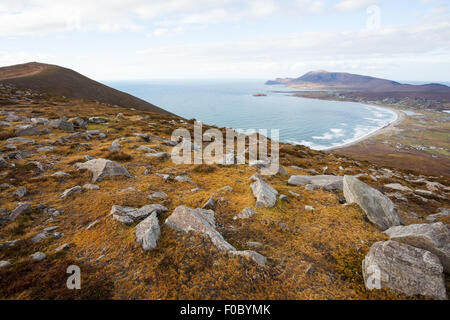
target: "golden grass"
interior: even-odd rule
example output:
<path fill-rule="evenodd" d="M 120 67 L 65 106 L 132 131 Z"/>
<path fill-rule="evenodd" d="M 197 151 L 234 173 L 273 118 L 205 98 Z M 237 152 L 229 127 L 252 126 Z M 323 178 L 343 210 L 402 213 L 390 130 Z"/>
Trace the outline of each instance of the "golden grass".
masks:
<path fill-rule="evenodd" d="M 289 196 L 289 200 L 269 209 L 258 208 L 256 216 L 247 220 L 233 220 L 234 216 L 247 207 L 255 207 L 255 201 L 250 188 L 250 177 L 257 172 L 256 168 L 247 166 L 175 165 L 171 161 L 146 158 L 136 147 L 143 144 L 167 153 L 171 149 L 156 140 L 144 143 L 139 137 L 132 136 L 131 132 L 145 132 L 155 136 L 169 138 L 168 131 L 177 127 L 170 124 L 171 116 L 151 114 L 148 121 L 137 120 L 137 116 L 146 114 L 138 111 L 102 106 L 102 116 L 114 119 L 117 113 L 123 112 L 128 119 L 115 121 L 108 125 L 109 132 L 105 140 L 73 141 L 68 144 L 55 144 L 55 156 L 54 167 L 41 174 L 25 163 L 35 159 L 46 165 L 51 155 L 34 153 L 30 158 L 18 161 L 15 169 L 5 169 L 0 172 L 0 183 L 12 183 L 15 187 L 26 186 L 30 193 L 21 201 L 40 204 L 66 211 L 53 222 L 48 220 L 49 216 L 35 210 L 0 229 L 0 238 L 5 240 L 22 239 L 14 248 L 0 250 L 0 260 L 10 260 L 14 266 L 0 271 L 0 298 L 51 299 L 84 299 L 104 298 L 127 299 L 400 299 L 405 297 L 389 291 L 365 291 L 361 273 L 361 262 L 373 242 L 386 239 L 385 235 L 364 219 L 362 211 L 356 205 L 344 206 L 338 202 L 343 193 L 304 190 L 287 184 L 288 177 L 276 176 L 265 179 L 281 193 Z M 267 266 L 262 268 L 241 257 L 230 257 L 218 251 L 206 237 L 192 233 L 179 233 L 165 226 L 164 221 L 177 206 L 201 207 L 211 196 L 224 199 L 215 207 L 217 229 L 229 243 L 238 249 L 256 250 L 268 258 Z M 170 210 L 159 216 L 161 234 L 156 251 L 144 252 L 135 240 L 133 226 L 122 225 L 108 216 L 113 205 L 140 207 L 150 203 L 148 194 L 155 191 L 163 191 L 169 195 L 163 203 Z M 330 172 L 341 174 L 338 167 L 342 165 L 352 174 L 368 171 L 368 164 L 362 161 L 359 168 L 353 160 L 310 150 L 303 147 L 282 145 L 281 160 L 290 175 L 308 173 L 303 170 L 291 169 L 290 165 L 321 171 L 327 165 Z M 85 154 L 118 161 L 128 169 L 133 178 L 125 179 L 110 179 L 98 182 L 100 190 L 85 190 L 66 199 L 59 198 L 62 191 L 77 185 L 81 186 L 91 181 L 91 172 L 75 170 L 74 163 L 84 161 Z M 62 115 L 87 117 L 99 115 L 98 104 L 68 99 L 54 101 L 55 105 L 46 103 L 41 116 Z M 69 263 L 81 265 L 84 288 L 77 294 L 63 289 L 67 275 L 65 269 Z M 29 239 L 44 228 L 55 224 L 64 236 L 58 239 L 49 239 L 37 244 L 30 243 Z M 154 174 L 158 172 L 189 176 L 196 184 L 165 181 Z M 11 190 L 2 190 L 0 194 L 0 208 L 14 209 L 16 199 L 11 194 Z M 420 215 L 427 216 L 430 212 L 414 200 L 401 207 L 401 213 L 413 208 Z M 31 263 L 28 255 L 39 250 L 49 255 L 42 263 Z M 121 144 L 123 151 L 115 153 L 107 151 L 112 141 L 126 135 Z M 63 243 L 70 243 L 70 251 L 54 255 L 54 250 Z M 70 178 L 53 178 L 49 176 L 56 171 L 64 171 L 70 174 Z M 56 136 L 32 137 L 43 140 L 55 140 L 68 133 L 57 132 Z M 259 241 L 264 245 L 257 249 L 248 247 L 247 241 Z M 366 182 L 380 188 L 388 180 L 374 181 L 369 178 Z M 440 201 L 430 207 L 448 206 L 448 202 Z M 34 107 L 27 107 L 20 112 L 30 115 Z M 313 205 L 317 210 L 307 212 L 304 205 Z M 289 194 L 290 190 L 302 194 L 300 199 Z M 77 149 L 82 142 L 90 145 L 88 149 Z M 35 146 L 25 145 L 20 150 L 35 150 Z M 305 272 L 310 264 L 316 270 L 311 274 Z M 97 225 L 86 231 L 86 226 L 97 220 Z M 144 170 L 149 167 L 153 174 L 143 175 Z M 233 188 L 232 192 L 220 189 L 227 185 Z M 119 192 L 131 186 L 137 191 Z M 193 187 L 200 187 L 201 191 L 191 192 Z M 65 104 L 73 104 L 69 111 L 65 108 Z M 152 128 L 147 123 L 156 123 Z"/>

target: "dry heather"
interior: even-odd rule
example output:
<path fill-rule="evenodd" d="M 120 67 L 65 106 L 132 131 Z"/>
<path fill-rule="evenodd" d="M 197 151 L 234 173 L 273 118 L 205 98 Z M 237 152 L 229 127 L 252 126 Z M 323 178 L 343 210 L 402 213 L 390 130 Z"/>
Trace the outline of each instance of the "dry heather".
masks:
<path fill-rule="evenodd" d="M 163 160 L 148 158 L 136 147 L 145 145 L 158 151 L 170 152 L 170 147 L 155 139 L 148 142 L 132 134 L 138 132 L 167 139 L 176 127 L 192 128 L 192 121 L 181 122 L 177 117 L 130 110 L 86 101 L 42 96 L 29 99 L 2 101 L 2 111 L 15 111 L 17 115 L 46 118 L 99 116 L 109 118 L 110 123 L 90 125 L 88 129 L 97 129 L 107 134 L 105 139 L 69 139 L 62 143 L 55 142 L 68 132 L 53 130 L 47 135 L 26 137 L 36 140 L 42 146 L 53 145 L 54 151 L 36 152 L 36 144 L 17 145 L 22 152 L 31 151 L 28 158 L 14 160 L 15 168 L 0 168 L 0 184 L 11 184 L 12 188 L 0 189 L 0 209 L 13 210 L 19 201 L 33 204 L 32 211 L 0 227 L 0 241 L 21 239 L 14 247 L 0 247 L 0 260 L 9 260 L 13 266 L 0 269 L 0 299 L 95 299 L 99 298 L 130 299 L 404 299 L 402 295 L 385 290 L 365 291 L 361 270 L 361 262 L 372 244 L 388 238 L 365 219 L 358 205 L 341 205 L 342 192 L 310 191 L 287 185 L 288 176 L 277 175 L 265 180 L 281 193 L 290 196 L 287 202 L 279 201 L 274 208 L 256 209 L 257 214 L 249 220 L 233 220 L 234 216 L 247 207 L 256 207 L 250 187 L 250 178 L 258 169 L 247 166 L 174 165 L 170 159 Z M 310 173 L 292 166 L 320 171 L 328 165 L 328 172 L 336 174 L 366 174 L 360 179 L 386 193 L 391 192 L 383 187 L 386 183 L 398 182 L 413 188 L 424 188 L 423 183 L 404 180 L 409 173 L 399 171 L 388 177 L 380 177 L 383 171 L 367 163 L 316 151 L 300 146 L 283 145 L 279 156 L 289 175 Z M 239 250 L 250 249 L 257 251 L 269 259 L 264 269 L 246 258 L 225 256 L 213 246 L 209 239 L 193 233 L 180 233 L 168 228 L 163 222 L 179 204 L 195 208 L 200 207 L 212 196 L 224 198 L 215 209 L 217 229 L 227 241 Z M 108 216 L 113 205 L 140 207 L 150 203 L 161 203 L 170 210 L 159 216 L 161 235 L 155 250 L 146 253 L 135 240 L 134 227 L 121 224 Z M 75 169 L 74 162 L 85 162 L 85 155 L 114 160 L 127 168 L 132 177 L 127 179 L 109 179 L 98 182 L 99 190 L 86 190 L 65 199 L 59 197 L 68 188 L 91 183 L 91 173 Z M 449 200 L 411 197 L 408 201 L 394 200 L 406 224 L 423 222 L 429 214 L 437 212 L 440 207 L 449 207 Z M 67 265 L 76 264 L 81 267 L 82 289 L 76 292 L 65 289 Z M 48 226 L 57 226 L 62 236 L 33 244 L 30 239 Z M 154 173 L 188 176 L 196 183 L 165 181 Z M 0 152 L 8 155 L 6 138 L 14 135 L 9 127 L 1 127 Z M 37 209 L 39 203 L 65 212 L 55 218 Z M 41 262 L 31 262 L 29 255 L 37 251 L 45 252 L 48 257 Z M 148 201 L 148 194 L 157 191 L 166 192 L 168 199 Z M 108 149 L 112 141 L 121 137 L 121 151 L 111 153 Z M 20 187 L 27 187 L 27 195 L 20 199 L 12 193 Z M 65 243 L 71 245 L 67 251 L 55 253 L 55 249 Z M 51 177 L 57 170 L 69 173 L 70 177 Z M 247 241 L 261 242 L 264 246 L 256 248 L 248 247 Z M 40 172 L 31 163 L 39 160 L 46 172 Z M 427 178 L 448 185 L 448 177 Z M 312 205 L 316 210 L 306 211 L 304 205 Z M 220 190 L 228 184 L 234 191 Z M 85 228 L 94 221 L 98 221 L 90 230 Z M 301 198 L 293 196 L 288 191 L 299 193 Z M 124 118 L 116 118 L 117 113 L 124 113 Z M 368 176 L 380 175 L 376 181 Z M 315 272 L 306 272 L 311 265 Z M 192 192 L 196 186 L 202 190 Z M 6 115 L 0 115 L 1 122 Z"/>

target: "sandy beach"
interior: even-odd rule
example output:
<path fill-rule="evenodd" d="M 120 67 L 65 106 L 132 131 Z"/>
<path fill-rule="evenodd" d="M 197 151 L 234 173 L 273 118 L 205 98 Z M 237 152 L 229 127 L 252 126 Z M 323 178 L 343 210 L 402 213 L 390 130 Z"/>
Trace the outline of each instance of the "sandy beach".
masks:
<path fill-rule="evenodd" d="M 382 107 L 388 109 L 395 112 L 397 115 L 396 119 L 385 126 L 371 133 L 351 142 L 341 145 L 323 150 L 324 151 L 331 151 L 345 148 L 359 143 L 362 141 L 369 139 L 371 137 L 391 131 L 395 129 L 397 125 L 398 125 L 405 119 L 406 115 L 404 112 L 395 109 L 384 107 Z M 376 106 L 372 105 L 371 106 L 377 107 L 379 108 L 381 106 Z"/>

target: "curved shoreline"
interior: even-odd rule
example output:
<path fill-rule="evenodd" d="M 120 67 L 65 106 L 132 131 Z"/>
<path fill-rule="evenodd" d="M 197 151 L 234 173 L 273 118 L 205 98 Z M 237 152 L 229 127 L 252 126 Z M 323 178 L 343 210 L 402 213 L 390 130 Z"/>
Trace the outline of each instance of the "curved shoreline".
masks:
<path fill-rule="evenodd" d="M 368 106 L 387 109 L 394 112 L 397 116 L 394 120 L 384 126 L 369 133 L 353 141 L 337 146 L 335 146 L 321 150 L 322 151 L 331 151 L 348 147 L 357 144 L 374 136 L 391 131 L 392 130 L 405 119 L 406 115 L 401 111 L 392 108 L 376 106 L 374 105 L 368 105 L 367 103 Z"/>

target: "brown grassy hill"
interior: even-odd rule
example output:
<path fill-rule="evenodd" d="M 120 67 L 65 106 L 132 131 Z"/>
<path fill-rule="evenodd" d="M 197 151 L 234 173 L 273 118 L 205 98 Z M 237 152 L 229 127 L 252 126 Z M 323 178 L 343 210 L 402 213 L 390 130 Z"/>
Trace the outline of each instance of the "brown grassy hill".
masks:
<path fill-rule="evenodd" d="M 62 96 L 87 100 L 93 100 L 108 104 L 121 106 L 127 108 L 134 108 L 138 110 L 146 111 L 164 114 L 170 114 L 169 112 L 143 100 L 121 91 L 114 89 L 84 76 L 70 69 L 64 68 L 59 66 L 32 62 L 24 64 L 5 67 L 0 68 L 0 83 L 10 84 L 20 89 L 31 89 L 51 95 Z"/>
<path fill-rule="evenodd" d="M 280 162 L 288 174 L 265 177 L 266 181 L 281 194 L 288 195 L 288 201 L 278 200 L 273 208 L 256 208 L 249 180 L 258 170 L 255 166 L 239 165 L 175 164 L 168 158 L 150 158 L 138 147 L 145 146 L 161 152 L 171 152 L 171 147 L 164 142 L 176 128 L 183 127 L 193 133 L 193 121 L 183 121 L 171 115 L 153 114 L 148 118 L 149 113 L 105 105 L 100 112 L 97 103 L 61 97 L 35 96 L 31 102 L 26 93 L 0 88 L 0 98 L 5 100 L 0 109 L 0 121 L 7 121 L 9 111 L 19 116 L 31 118 L 90 117 L 101 116 L 110 120 L 106 123 L 89 125 L 87 130 L 98 130 L 105 134 L 104 139 L 97 136 L 88 140 L 78 135 L 53 128 L 39 136 L 26 136 L 37 143 L 16 143 L 18 149 L 12 152 L 7 139 L 16 136 L 17 127 L 26 123 L 24 118 L 0 129 L 0 155 L 12 165 L 0 167 L 0 217 L 15 209 L 19 202 L 31 203 L 31 210 L 0 227 L 0 260 L 9 261 L 11 266 L 0 268 L 0 299 L 298 299 L 405 299 L 409 297 L 386 289 L 369 291 L 365 289 L 362 273 L 362 261 L 375 242 L 386 240 L 387 236 L 368 221 L 359 206 L 342 204 L 343 191 L 310 190 L 288 184 L 289 175 L 310 175 L 312 170 L 337 175 L 358 175 L 361 180 L 391 197 L 406 225 L 427 222 L 430 215 L 450 206 L 445 188 L 450 185 L 448 177 L 425 177 L 419 172 L 382 168 L 365 161 L 356 162 L 350 158 L 312 150 L 302 146 L 280 144 Z M 214 209 L 217 229 L 224 239 L 239 250 L 254 250 L 268 258 L 266 266 L 262 267 L 243 257 L 227 255 L 217 249 L 209 238 L 194 232 L 187 233 L 174 231 L 164 222 L 179 205 L 200 208 L 211 196 L 218 200 Z M 138 208 L 150 204 L 163 204 L 169 211 L 158 215 L 161 231 L 156 249 L 144 252 L 135 237 L 135 225 L 124 225 L 109 216 L 113 205 Z M 118 177 L 97 182 L 98 190 L 85 189 L 67 198 L 60 198 L 64 190 L 92 182 L 91 172 L 78 170 L 73 164 L 86 161 L 86 156 L 115 160 L 128 170 L 132 177 Z M 68 265 L 78 265 L 82 272 L 81 290 L 66 290 Z M 413 189 L 439 188 L 427 198 L 406 192 L 394 193 L 385 184 L 398 183 Z M 52 233 L 42 241 L 31 240 L 47 228 L 56 228 L 58 235 Z M 248 219 L 234 219 L 245 208 L 255 208 L 256 214 Z M 48 256 L 42 261 L 32 261 L 29 256 L 39 250 Z M 115 140 L 120 141 L 121 151 L 110 152 L 109 148 Z M 177 175 L 189 176 L 193 183 L 172 179 Z M 148 198 L 155 192 L 165 192 L 166 198 Z M 26 194 L 20 198 L 14 191 L 26 187 Z M 148 133 L 152 137 L 149 141 L 133 133 Z M 438 217 L 445 224 L 450 223 L 450 217 Z M 68 245 L 65 250 L 55 252 L 63 243 Z M 447 292 L 450 288 L 450 277 L 446 276 Z M 166 181 L 160 174 L 167 174 L 173 178 Z M 41 163 L 43 171 L 36 167 L 36 162 Z M 85 130 L 77 129 L 76 134 L 82 134 Z M 18 151 L 26 157 L 16 157 Z M 313 206 L 315 210 L 307 210 L 306 206 Z M 213 127 L 203 125 L 205 131 Z M 65 175 L 54 175 L 63 171 Z"/>

